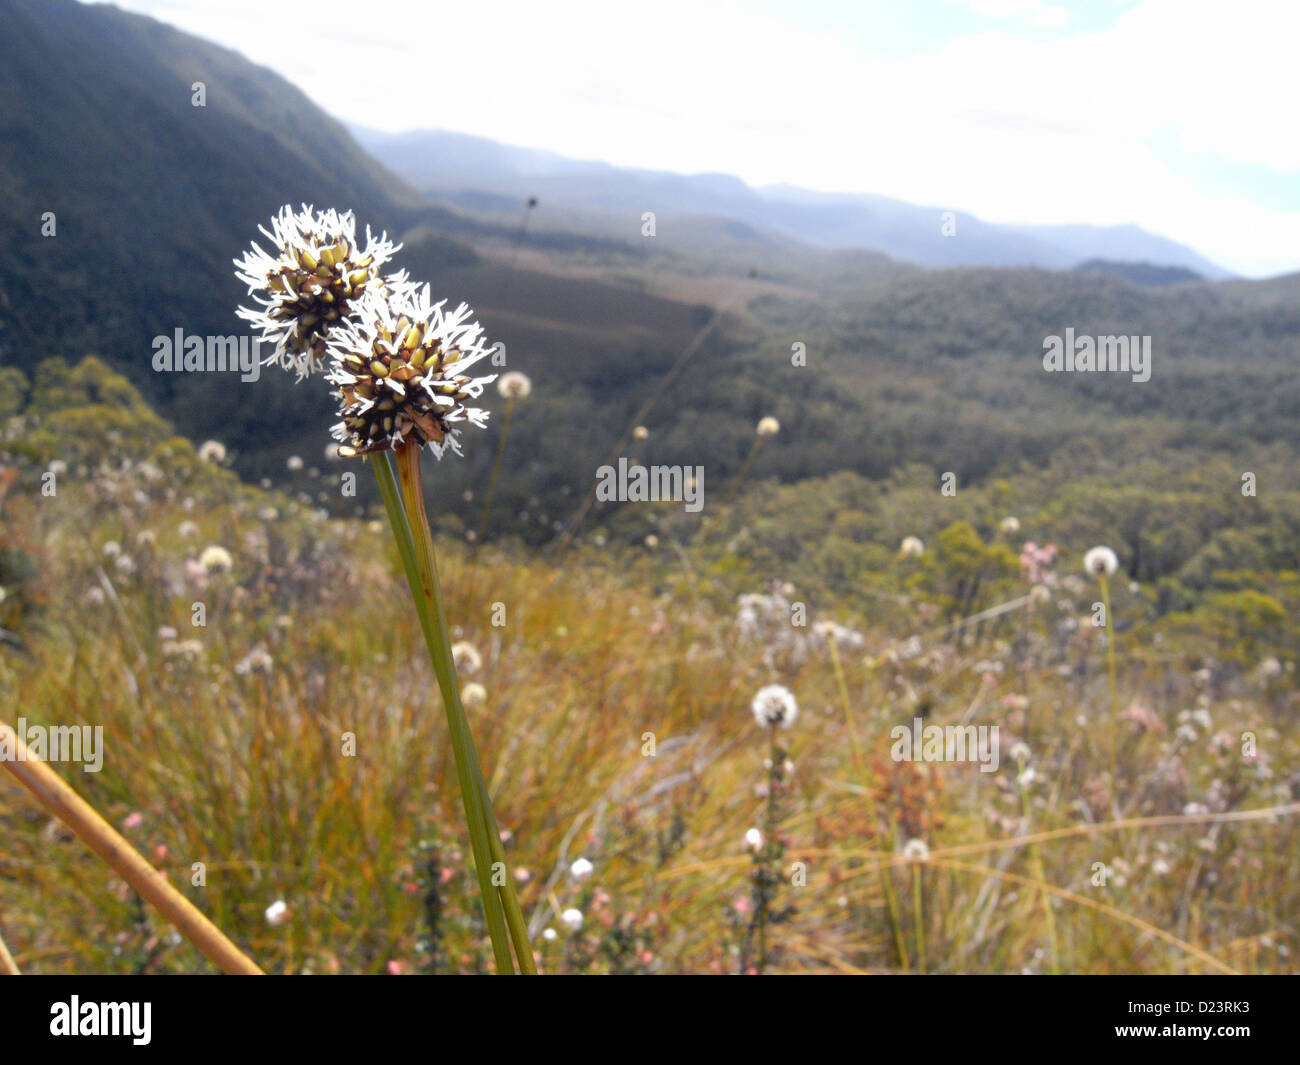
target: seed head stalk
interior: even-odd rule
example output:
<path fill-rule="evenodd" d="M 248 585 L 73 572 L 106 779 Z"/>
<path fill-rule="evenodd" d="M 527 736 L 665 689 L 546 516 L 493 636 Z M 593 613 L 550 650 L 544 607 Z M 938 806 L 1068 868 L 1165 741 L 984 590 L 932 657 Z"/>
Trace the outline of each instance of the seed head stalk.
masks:
<path fill-rule="evenodd" d="M 827 635 L 829 650 L 854 753 L 854 767 L 859 772 L 863 772 L 862 752 L 856 729 L 853 722 L 851 706 L 845 675 L 839 655 L 834 631 L 829 631 Z"/>
<path fill-rule="evenodd" d="M 764 435 L 757 435 L 730 488 L 726 501 L 730 503 L 734 501 L 744 480 L 745 476 L 762 446 L 764 439 Z"/>
<path fill-rule="evenodd" d="M 1115 645 L 1114 628 L 1110 600 L 1108 575 L 1101 573 L 1099 579 L 1106 619 L 1108 673 L 1111 710 L 1111 780 L 1112 800 L 1117 803 L 1119 783 L 1117 776 L 1117 765 L 1119 738 L 1119 715 L 1114 643 Z"/>
<path fill-rule="evenodd" d="M 395 450 L 401 493 L 390 466 L 382 454 L 370 455 L 397 544 L 443 701 L 482 900 L 498 973 L 514 974 L 511 943 L 522 974 L 537 974 L 524 920 L 506 864 L 502 843 L 459 692 L 431 534 L 424 506 L 419 471 L 419 447 L 404 444 Z"/>
<path fill-rule="evenodd" d="M 0 734 L 14 754 L 13 759 L 0 759 L 0 763 L 53 815 L 69 828 L 93 851 L 102 858 L 203 954 L 229 975 L 262 975 L 260 968 L 218 929 L 91 806 L 43 761 L 32 754 L 9 725 L 0 721 Z"/>
<path fill-rule="evenodd" d="M 884 863 L 879 863 L 877 867 L 886 899 L 889 917 L 900 964 L 904 971 L 910 971 L 911 964 L 905 940 L 901 915 L 901 910 L 893 883 L 891 869 Z M 887 814 L 889 829 L 889 838 L 892 845 L 897 845 L 897 835 L 891 814 Z"/>
<path fill-rule="evenodd" d="M 470 598 L 472 599 L 477 576 L 478 555 L 487 527 L 503 460 L 513 411 L 516 401 L 513 395 L 507 401 L 503 419 L 503 425 L 490 477 L 489 483 L 474 542 L 471 552 Z"/>
<path fill-rule="evenodd" d="M 512 396 L 507 401 L 503 419 L 502 431 L 494 461 L 484 505 L 478 528 L 475 547 L 481 542 L 486 530 L 505 451 L 515 400 Z"/>
<path fill-rule="evenodd" d="M 913 896 L 916 932 L 916 945 L 918 964 L 918 970 L 921 975 L 926 975 L 925 931 L 923 901 L 922 862 L 913 862 Z"/>

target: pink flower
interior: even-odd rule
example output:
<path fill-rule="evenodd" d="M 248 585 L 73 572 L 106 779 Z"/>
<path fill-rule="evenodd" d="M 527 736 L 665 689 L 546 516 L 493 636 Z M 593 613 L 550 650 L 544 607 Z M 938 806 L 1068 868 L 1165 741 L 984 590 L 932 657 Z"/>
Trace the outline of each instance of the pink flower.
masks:
<path fill-rule="evenodd" d="M 137 829 L 143 824 L 143 817 L 141 813 L 137 812 L 133 812 L 124 819 L 122 825 L 125 830 L 130 831 Z"/>
<path fill-rule="evenodd" d="M 397 959 L 386 962 L 386 970 L 389 975 L 405 975 L 409 969 L 409 964 L 406 960 Z"/>
<path fill-rule="evenodd" d="M 1122 719 L 1135 725 L 1138 732 L 1164 732 L 1164 724 L 1152 709 L 1136 704 L 1132 704 L 1120 715 Z"/>
<path fill-rule="evenodd" d="M 1024 544 L 1019 560 L 1021 565 L 1026 571 L 1027 580 L 1031 584 L 1040 584 L 1045 582 L 1049 575 L 1047 571 L 1054 564 L 1058 551 L 1057 547 L 1053 543 L 1040 548 L 1034 541 L 1029 541 Z"/>

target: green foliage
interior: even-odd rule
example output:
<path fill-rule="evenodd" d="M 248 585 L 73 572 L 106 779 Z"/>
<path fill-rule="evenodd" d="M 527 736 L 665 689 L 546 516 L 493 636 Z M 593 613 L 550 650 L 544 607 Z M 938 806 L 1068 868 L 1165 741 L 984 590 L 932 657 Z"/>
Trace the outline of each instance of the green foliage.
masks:
<path fill-rule="evenodd" d="M 985 544 L 970 523 L 961 521 L 940 530 L 935 548 L 921 557 L 921 572 L 909 577 L 905 584 L 940 605 L 950 618 L 964 617 L 979 612 L 1000 596 L 1005 597 L 1011 592 L 1011 580 L 1019 574 L 1018 556 L 1002 544 Z"/>

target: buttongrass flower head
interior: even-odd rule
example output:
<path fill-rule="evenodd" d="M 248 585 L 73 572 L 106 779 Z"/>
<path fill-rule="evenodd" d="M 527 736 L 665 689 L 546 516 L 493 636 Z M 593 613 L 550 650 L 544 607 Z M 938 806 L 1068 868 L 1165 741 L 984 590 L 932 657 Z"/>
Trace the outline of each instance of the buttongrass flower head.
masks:
<path fill-rule="evenodd" d="M 927 861 L 930 856 L 930 851 L 928 845 L 923 841 L 914 837 L 908 841 L 902 850 L 903 856 L 909 860 L 914 861 Z"/>
<path fill-rule="evenodd" d="M 525 398 L 531 393 L 532 386 L 529 378 L 523 373 L 516 371 L 511 371 L 501 376 L 497 386 L 499 394 L 508 400 L 513 400 Z"/>
<path fill-rule="evenodd" d="M 470 377 L 466 372 L 491 351 L 483 342 L 481 325 L 471 319 L 471 309 L 463 303 L 453 312 L 445 311 L 446 300 L 431 304 L 429 285 L 412 289 L 367 291 L 356 306 L 355 315 L 330 331 L 327 349 L 331 365 L 327 379 L 338 388 L 342 419 L 332 430 L 344 457 L 395 449 L 405 444 L 430 445 L 439 459 L 448 447 L 460 455 L 459 437 L 463 424 L 485 427 L 489 412 L 469 405 L 497 375 Z"/>
<path fill-rule="evenodd" d="M 582 927 L 584 919 L 582 912 L 575 908 L 570 908 L 563 911 L 560 916 L 560 920 L 569 931 L 575 933 L 579 931 Z"/>
<path fill-rule="evenodd" d="M 761 727 L 769 728 L 779 726 L 790 729 L 798 715 L 798 706 L 793 694 L 782 685 L 768 685 L 759 690 L 751 704 L 751 708 L 756 721 Z"/>
<path fill-rule="evenodd" d="M 201 461 L 216 464 L 220 464 L 225 461 L 227 454 L 226 448 L 221 442 L 214 440 L 207 440 L 198 448 L 198 456 Z"/>
<path fill-rule="evenodd" d="M 576 883 L 584 883 L 592 876 L 594 869 L 593 863 L 584 857 L 580 857 L 571 864 L 569 871 L 570 878 Z"/>
<path fill-rule="evenodd" d="M 233 560 L 229 551 L 222 547 L 214 545 L 204 549 L 198 560 L 199 565 L 205 573 L 227 572 L 233 567 Z"/>
<path fill-rule="evenodd" d="M 1095 577 L 1109 577 L 1117 571 L 1119 563 L 1115 552 L 1106 546 L 1097 546 L 1087 552 L 1084 558 L 1084 568 L 1086 572 Z"/>
<path fill-rule="evenodd" d="M 919 538 L 915 536 L 907 536 L 901 543 L 899 553 L 901 557 L 919 557 L 923 554 L 925 549 L 923 541 Z"/>
<path fill-rule="evenodd" d="M 758 422 L 756 430 L 757 435 L 761 437 L 768 436 L 773 436 L 780 432 L 780 423 L 775 417 L 769 416 L 765 416 Z"/>
<path fill-rule="evenodd" d="M 482 655 L 472 643 L 462 640 L 453 644 L 451 648 L 454 662 L 459 673 L 471 675 L 479 671 L 482 666 Z"/>
<path fill-rule="evenodd" d="M 1009 536 L 1013 535 L 1019 531 L 1021 526 L 1019 520 L 1013 516 L 1008 516 L 1001 521 L 999 527 L 1002 533 Z"/>
<path fill-rule="evenodd" d="M 317 211 L 305 204 L 298 212 L 286 204 L 272 220 L 272 230 L 259 227 L 272 244 L 270 253 L 255 242 L 242 258 L 234 260 L 237 277 L 246 283 L 257 307 L 240 307 L 236 313 L 260 331 L 262 340 L 275 344 L 273 354 L 264 361 L 297 371 L 299 380 L 322 368 L 329 330 L 350 315 L 361 294 L 378 290 L 403 290 L 409 286 L 404 273 L 382 278 L 379 271 L 399 248 L 383 234 L 375 238 L 367 227 L 364 246 L 357 241 L 355 219 L 351 212 Z"/>

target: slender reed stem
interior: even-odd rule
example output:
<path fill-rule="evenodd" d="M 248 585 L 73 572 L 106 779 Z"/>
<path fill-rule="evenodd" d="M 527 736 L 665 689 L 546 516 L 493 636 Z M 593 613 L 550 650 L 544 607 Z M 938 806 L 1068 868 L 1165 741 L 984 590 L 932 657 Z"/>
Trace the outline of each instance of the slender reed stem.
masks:
<path fill-rule="evenodd" d="M 0 975 L 22 975 L 19 969 L 2 937 L 0 937 Z"/>
<path fill-rule="evenodd" d="M 913 895 L 916 931 L 916 942 L 918 961 L 918 970 L 921 975 L 926 975 L 925 944 L 925 934 L 923 912 L 923 892 L 921 863 L 915 861 L 913 871 Z"/>
<path fill-rule="evenodd" d="M 852 717 L 850 701 L 844 672 L 838 652 L 835 635 L 832 631 L 827 634 L 828 643 L 834 671 L 854 752 L 855 767 L 859 772 L 863 771 L 861 748 Z"/>
<path fill-rule="evenodd" d="M 761 435 L 756 435 L 754 443 L 730 487 L 726 502 L 730 503 L 734 501 L 746 474 L 761 446 L 765 437 Z"/>
<path fill-rule="evenodd" d="M 1117 764 L 1119 740 L 1119 716 L 1115 658 L 1115 640 L 1113 620 L 1111 611 L 1108 576 L 1103 572 L 1099 577 L 1106 619 L 1108 671 L 1111 711 L 1111 780 L 1112 800 L 1117 803 L 1119 785 L 1117 775 Z"/>
<path fill-rule="evenodd" d="M 476 535 L 474 550 L 475 556 L 485 534 L 498 481 L 504 455 L 515 402 L 513 395 L 507 401 L 503 422 L 502 432 L 499 440 L 486 495 Z"/>
<path fill-rule="evenodd" d="M 514 974 L 503 913 L 498 896 L 491 882 L 491 857 L 481 800 L 470 778 L 464 747 L 464 736 L 458 728 L 452 706 L 453 700 L 459 707 L 459 695 L 452 672 L 451 696 L 444 684 L 445 665 L 440 649 L 447 643 L 445 620 L 440 626 L 432 602 L 436 581 L 428 581 L 421 565 L 410 523 L 386 456 L 376 453 L 371 460 L 397 544 L 428 650 L 443 697 L 449 724 L 449 730 L 485 916 L 498 974 Z"/>
<path fill-rule="evenodd" d="M 76 834 L 88 847 L 102 858 L 199 950 L 229 975 L 262 975 L 258 966 L 240 950 L 126 840 L 44 762 L 34 756 L 10 726 L 0 722 L 0 746 L 13 752 L 12 758 L 0 759 L 0 763 L 48 810 Z"/>
<path fill-rule="evenodd" d="M 904 971 L 910 970 L 911 966 L 903 931 L 899 904 L 891 877 L 892 871 L 885 863 L 879 863 L 877 867 L 885 896 L 899 961 Z M 890 817 L 890 844 L 896 846 L 897 842 L 893 824 Z"/>
<path fill-rule="evenodd" d="M 536 966 L 526 927 L 504 856 L 504 850 L 457 683 L 431 532 L 428 524 L 420 481 L 418 448 L 406 447 L 396 453 L 401 492 L 399 499 L 390 468 L 381 458 L 374 464 L 401 550 L 404 539 L 411 555 L 403 560 L 447 715 L 449 731 L 486 916 L 499 972 L 514 972 L 509 953 L 512 941 L 521 973 L 536 974 Z"/>
<path fill-rule="evenodd" d="M 1060 975 L 1060 954 L 1051 897 L 1047 892 L 1040 892 L 1048 934 L 1052 971 L 1054 975 Z M 1019 834 L 1028 834 L 1031 816 L 1031 798 L 1025 784 L 1018 784 L 1020 792 L 1022 827 Z M 1046 883 L 1045 867 L 1042 859 L 1041 850 L 1031 845 L 1027 851 L 1033 864 L 1035 876 L 1039 882 Z M 1023 761 L 1019 764 L 1019 772 L 1023 774 L 1025 767 Z"/>
<path fill-rule="evenodd" d="M 757 435 L 753 444 L 736 476 L 733 480 L 724 502 L 729 505 L 734 501 L 743 482 L 746 473 L 758 452 L 765 438 L 761 435 Z M 712 528 L 713 516 L 705 516 L 701 522 L 694 550 L 703 564 L 703 553 Z"/>

